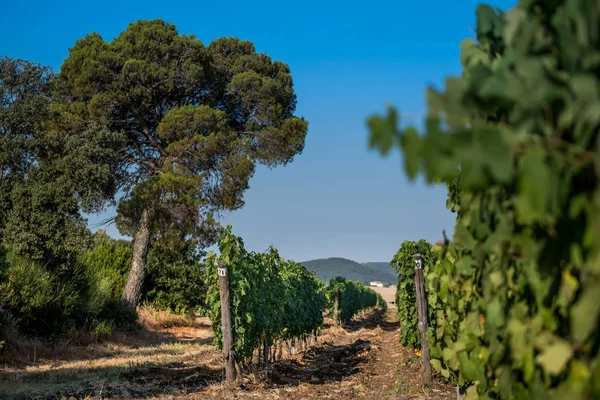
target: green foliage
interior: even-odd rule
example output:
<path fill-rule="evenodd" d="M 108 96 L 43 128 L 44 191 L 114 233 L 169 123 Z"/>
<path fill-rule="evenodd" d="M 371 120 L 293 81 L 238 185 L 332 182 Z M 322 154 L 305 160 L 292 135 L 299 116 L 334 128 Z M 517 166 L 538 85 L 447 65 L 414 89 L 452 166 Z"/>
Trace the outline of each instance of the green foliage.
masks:
<path fill-rule="evenodd" d="M 428 301 L 445 320 L 430 335 L 434 368 L 459 381 L 472 383 L 466 397 L 485 399 L 591 399 L 600 397 L 600 301 L 600 249 L 598 238 L 600 230 L 598 133 L 600 126 L 599 67 L 600 41 L 597 31 L 600 9 L 597 1 L 558 0 L 550 2 L 522 0 L 517 7 L 504 14 L 482 4 L 477 11 L 477 42 L 464 40 L 460 57 L 465 71 L 461 77 L 447 79 L 445 92 L 429 91 L 426 131 L 421 137 L 413 130 L 400 131 L 384 119 L 373 117 L 370 125 L 378 131 L 374 144 L 387 151 L 390 141 L 401 144 L 407 173 L 413 177 L 423 172 L 429 182 L 444 181 L 449 188 L 449 206 L 458 211 L 453 244 L 428 277 L 429 290 L 437 290 L 437 298 Z"/>
<path fill-rule="evenodd" d="M 115 240 L 110 237 L 104 231 L 100 230 L 94 234 L 94 248 L 83 255 L 82 261 L 86 267 L 88 275 L 96 287 L 97 294 L 108 300 L 119 300 L 125 284 L 127 273 L 131 265 L 132 251 L 131 245 L 128 241 L 122 240 Z"/>
<path fill-rule="evenodd" d="M 90 317 L 92 321 L 93 329 L 100 337 L 107 335 L 100 334 L 98 330 L 110 329 L 131 330 L 136 328 L 137 315 L 134 310 L 125 310 L 120 303 L 120 299 L 131 263 L 132 253 L 131 242 L 124 240 L 116 240 L 107 235 L 105 231 L 99 230 L 93 236 L 93 248 L 84 254 L 80 259 L 85 268 L 86 277 L 89 283 L 88 302 L 91 313 Z"/>
<path fill-rule="evenodd" d="M 5 346 L 15 339 L 18 339 L 19 334 L 18 329 L 18 320 L 11 314 L 7 311 L 0 305 L 0 354 Z"/>
<path fill-rule="evenodd" d="M 464 376 L 456 373 L 460 362 L 458 355 L 464 343 L 457 342 L 460 333 L 467 329 L 476 335 L 481 335 L 484 330 L 485 315 L 468 314 L 470 306 L 480 294 L 472 279 L 473 275 L 479 275 L 481 271 L 468 264 L 468 257 L 463 257 L 463 253 L 453 244 L 448 247 L 440 260 L 425 271 L 425 285 L 428 296 L 428 313 L 433 316 L 427 334 L 427 338 L 432 359 L 432 365 L 444 376 L 454 383 L 462 386 L 469 382 Z M 478 368 L 482 368 L 484 363 L 490 355 L 488 351 L 478 348 L 480 352 L 474 352 Z M 497 273 L 493 278 L 498 279 Z"/>
<path fill-rule="evenodd" d="M 361 283 L 356 281 L 351 281 L 342 277 L 337 277 L 332 279 L 326 289 L 326 293 L 328 301 L 328 306 L 330 311 L 333 309 L 336 296 L 339 296 L 339 317 L 342 322 L 350 321 L 356 314 L 363 310 L 374 307 L 388 308 L 384 300 L 375 292 Z"/>
<path fill-rule="evenodd" d="M 0 239 L 3 235 L 5 215 L 12 207 L 12 200 L 10 194 L 14 186 L 20 183 L 26 178 L 28 171 L 34 162 L 42 130 L 42 125 L 47 114 L 52 74 L 49 68 L 44 67 L 22 60 L 15 60 L 5 57 L 0 57 Z"/>
<path fill-rule="evenodd" d="M 119 299 L 124 277 L 124 272 L 119 273 L 119 269 L 128 268 L 131 251 L 130 247 L 107 237 L 105 233 L 101 232 L 95 236 L 97 246 L 82 256 L 80 260 L 60 263 L 43 263 L 30 257 L 25 257 L 10 253 L 4 256 L 0 255 L 0 296 L 4 312 L 16 321 L 21 332 L 27 335 L 45 337 L 60 335 L 79 330 L 94 330 L 99 324 L 124 330 L 135 328 L 137 315 L 122 309 Z"/>
<path fill-rule="evenodd" d="M 398 274 L 398 279 L 396 295 L 396 302 L 400 324 L 400 339 L 403 346 L 411 348 L 420 348 L 420 334 L 418 330 L 418 316 L 416 304 L 415 285 L 415 263 L 413 257 L 417 253 L 421 254 L 424 273 L 426 273 L 437 260 L 438 255 L 432 248 L 432 244 L 422 239 L 417 242 L 404 241 L 390 263 L 390 265 Z M 430 326 L 435 323 L 435 317 L 430 308 L 428 308 L 428 322 Z"/>
<path fill-rule="evenodd" d="M 148 256 L 148 270 L 142 290 L 142 298 L 159 309 L 170 309 L 177 313 L 194 313 L 204 308 L 204 299 L 206 292 L 204 265 L 200 261 L 200 255 L 193 241 L 183 238 L 179 235 L 171 238 L 163 238 L 154 240 L 151 244 Z"/>
<path fill-rule="evenodd" d="M 289 163 L 303 148 L 308 122 L 293 116 L 296 100 L 288 66 L 256 51 L 252 43 L 233 38 L 216 39 L 207 46 L 194 36 L 180 35 L 174 25 L 160 20 L 134 22 L 112 41 L 107 42 L 95 32 L 78 40 L 70 50 L 58 76 L 53 111 L 61 117 L 56 126 L 78 136 L 92 124 L 125 134 L 125 141 L 107 143 L 108 147 L 119 151 L 120 158 L 114 162 L 113 176 L 124 194 L 119 201 L 117 223 L 121 232 L 133 235 L 144 210 L 150 211 L 154 228 L 162 232 L 179 231 L 201 237 L 209 242 L 214 241 L 216 221 L 211 216 L 223 210 L 237 209 L 243 205 L 242 196 L 258 162 L 271 166 Z"/>
<path fill-rule="evenodd" d="M 174 232 L 192 235 L 204 244 L 213 244 L 221 228 L 214 217 L 224 210 L 234 210 L 243 206 L 243 195 L 258 162 L 271 167 L 290 162 L 303 150 L 308 123 L 294 116 L 296 98 L 288 66 L 256 51 L 252 43 L 234 38 L 219 38 L 206 46 L 193 35 L 180 35 L 174 25 L 160 20 L 141 20 L 131 24 L 112 41 L 107 42 L 97 33 L 88 34 L 74 44 L 57 77 L 52 112 L 57 116 L 52 131 L 59 136 L 67 132 L 76 139 L 95 127 L 122 134 L 121 140 L 106 140 L 103 147 L 110 156 L 114 150 L 119 158 L 105 157 L 110 174 L 101 197 L 114 199 L 118 188 L 122 194 L 118 202 L 116 222 L 120 232 L 135 237 L 138 230 L 143 230 L 134 249 L 142 254 L 147 251 L 149 235 L 158 231 L 163 235 Z M 146 267 L 143 257 L 136 255 L 132 260 L 142 260 L 143 265 L 133 268 L 122 299 L 134 308 Z"/>
<path fill-rule="evenodd" d="M 148 269 L 142 290 L 142 299 L 161 309 L 170 309 L 175 312 L 182 313 L 193 313 L 203 307 L 206 288 L 204 281 L 204 273 L 203 266 L 199 261 L 201 254 L 197 252 L 195 242 L 184 238 L 180 235 L 172 235 L 167 237 L 155 238 L 152 243 L 148 256 Z M 93 236 L 94 248 L 83 255 L 81 260 L 85 267 L 93 288 L 94 301 L 107 304 L 110 309 L 117 308 L 116 305 L 108 305 L 109 302 L 119 302 L 125 285 L 132 258 L 132 245 L 131 241 L 111 239 L 104 231 L 100 230 Z"/>
<path fill-rule="evenodd" d="M 55 126 L 54 117 L 50 110 L 53 75 L 50 69 L 21 60 L 14 60 L 2 57 L 0 61 L 0 239 L 11 251 L 23 256 L 54 265 L 70 265 L 89 245 L 89 233 L 84 220 L 80 214 L 80 207 L 87 211 L 97 210 L 109 187 L 114 184 L 114 172 L 110 169 L 117 154 L 106 147 L 107 142 L 120 142 L 119 135 L 91 125 L 75 138 L 61 130 L 58 134 L 49 134 L 49 127 Z"/>
<path fill-rule="evenodd" d="M 303 337 L 318 328 L 322 322 L 322 314 L 325 304 L 322 284 L 301 265 L 281 258 L 275 249 L 271 248 L 265 253 L 250 253 L 245 250 L 242 239 L 231 234 L 231 225 L 226 230 L 219 240 L 220 258 L 211 252 L 207 257 L 206 280 L 208 287 L 206 300 L 215 336 L 215 344 L 222 347 L 221 316 L 217 269 L 218 262 L 223 261 L 227 264 L 230 292 L 231 312 L 233 325 L 234 347 L 237 359 L 242 361 L 252 356 L 252 352 L 264 342 L 271 344 L 278 338 Z"/>
<path fill-rule="evenodd" d="M 79 206 L 70 187 L 71 183 L 61 177 L 58 172 L 51 169 L 36 168 L 30 171 L 28 178 L 19 185 L 14 187 L 11 194 L 12 207 L 5 217 L 4 242 L 12 251 L 22 256 L 54 265 L 72 265 L 77 257 L 91 247 L 91 236 L 85 221 L 80 215 Z"/>
<path fill-rule="evenodd" d="M 295 338 L 304 338 L 310 333 L 318 329 L 323 324 L 323 311 L 326 305 L 325 287 L 322 281 L 317 278 L 314 272 L 307 271 L 304 266 L 293 261 L 282 261 L 280 273 L 281 281 L 285 291 L 283 303 L 283 327 L 281 333 L 282 339 Z"/>
<path fill-rule="evenodd" d="M 3 302 L 4 309 L 19 319 L 19 327 L 25 334 L 42 335 L 49 335 L 64 332 L 81 323 L 90 313 L 86 296 L 88 287 L 83 268 L 79 267 L 71 268 L 63 272 L 50 269 L 36 261 L 20 257 L 9 255 L 7 268 L 2 271 L 0 282 L 0 296 Z"/>

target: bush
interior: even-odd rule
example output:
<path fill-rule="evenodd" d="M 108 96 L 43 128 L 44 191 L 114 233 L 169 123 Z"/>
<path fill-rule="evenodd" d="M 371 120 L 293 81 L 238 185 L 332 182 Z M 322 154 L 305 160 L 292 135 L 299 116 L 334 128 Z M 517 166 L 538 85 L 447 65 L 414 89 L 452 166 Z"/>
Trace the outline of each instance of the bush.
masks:
<path fill-rule="evenodd" d="M 41 263 L 37 261 L 11 254 L 2 257 L 0 276 L 0 296 L 4 310 L 18 319 L 19 330 L 29 336 L 52 337 L 84 330 L 94 331 L 99 326 L 109 326 L 119 329 L 131 329 L 135 328 L 136 314 L 124 309 L 120 306 L 119 288 L 114 288 L 114 282 L 118 282 L 112 268 L 110 261 L 119 260 L 119 247 L 111 246 L 108 242 L 100 245 L 82 257 L 82 262 L 77 261 L 55 265 Z"/>
<path fill-rule="evenodd" d="M 93 235 L 94 247 L 82 256 L 82 262 L 86 267 L 88 275 L 94 286 L 94 295 L 99 296 L 99 301 L 117 300 L 121 298 L 131 264 L 132 258 L 132 247 L 130 241 L 112 239 L 104 231 L 100 230 Z"/>
<path fill-rule="evenodd" d="M 138 328 L 136 312 L 122 307 L 120 301 L 132 260 L 132 246 L 130 241 L 114 239 L 107 235 L 105 231 L 99 230 L 93 236 L 94 247 L 81 257 L 81 262 L 85 265 L 87 277 L 90 285 L 89 296 L 89 306 L 92 319 L 92 330 L 109 328 L 123 331 L 134 330 Z"/>
<path fill-rule="evenodd" d="M 122 331 L 134 331 L 140 328 L 136 311 L 123 307 L 121 303 L 120 299 L 109 299 L 103 303 L 103 306 L 95 317 L 94 324 L 98 324 L 104 322 L 109 323 L 115 330 Z"/>
<path fill-rule="evenodd" d="M 204 301 L 206 290 L 206 286 L 204 281 L 205 267 L 199 260 L 202 254 L 198 252 L 192 241 L 179 237 L 174 240 L 161 239 L 153 241 L 148 254 L 147 273 L 142 290 L 142 299 L 160 309 L 169 309 L 175 313 L 192 314 L 204 308 Z"/>
<path fill-rule="evenodd" d="M 172 237 L 152 240 L 148 257 L 147 271 L 141 296 L 144 301 L 159 309 L 168 309 L 175 312 L 192 314 L 202 306 L 205 292 L 203 265 L 198 261 L 199 256 L 192 242 L 176 236 L 174 241 Z M 96 320 L 112 322 L 114 328 L 120 330 L 129 330 L 137 328 L 135 312 L 121 308 L 120 301 L 131 265 L 132 257 L 132 245 L 130 241 L 113 239 L 100 229 L 93 235 L 94 247 L 82 257 L 91 284 L 90 299 L 96 310 Z"/>
<path fill-rule="evenodd" d="M 5 310 L 0 306 L 0 353 L 6 346 L 14 345 L 16 341 L 20 340 L 20 334 L 18 330 L 18 320 L 11 314 Z"/>
<path fill-rule="evenodd" d="M 26 334 L 47 336 L 63 332 L 84 321 L 88 315 L 88 305 L 86 295 L 88 287 L 83 269 L 78 267 L 61 271 L 51 271 L 45 266 L 35 261 L 12 255 L 8 255 L 8 267 L 3 271 L 0 286 L 0 296 L 3 301 L 3 307 L 10 313 L 18 317 L 20 330 Z"/>

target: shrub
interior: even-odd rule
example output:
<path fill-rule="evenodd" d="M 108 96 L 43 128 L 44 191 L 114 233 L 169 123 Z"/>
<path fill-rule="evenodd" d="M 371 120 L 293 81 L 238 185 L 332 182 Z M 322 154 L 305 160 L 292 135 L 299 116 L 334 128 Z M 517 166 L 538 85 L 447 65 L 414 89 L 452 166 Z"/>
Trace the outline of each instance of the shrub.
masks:
<path fill-rule="evenodd" d="M 113 326 L 111 322 L 107 321 L 101 321 L 94 327 L 93 331 L 96 336 L 99 340 L 105 339 L 111 336 L 113 331 Z"/>
<path fill-rule="evenodd" d="M 86 267 L 88 275 L 95 288 L 94 294 L 105 300 L 116 300 L 121 298 L 126 281 L 128 272 L 131 266 L 132 256 L 132 250 L 130 241 L 112 239 L 104 231 L 100 230 L 93 236 L 94 244 L 92 249 L 83 255 L 82 262 Z"/>
<path fill-rule="evenodd" d="M 111 299 L 104 302 L 102 307 L 95 317 L 96 323 L 106 322 L 111 324 L 111 325 L 115 330 L 124 331 L 134 331 L 140 328 L 138 321 L 138 316 L 135 311 L 122 306 L 120 299 Z"/>
<path fill-rule="evenodd" d="M 79 267 L 52 272 L 45 266 L 38 262 L 24 258 L 11 255 L 8 258 L 8 266 L 3 272 L 0 287 L 0 294 L 5 310 L 18 317 L 20 329 L 26 334 L 41 335 L 51 335 L 66 331 L 71 328 L 78 322 L 83 322 L 89 313 L 85 296 L 87 288 L 83 269 Z"/>
<path fill-rule="evenodd" d="M 82 262 L 77 261 L 55 265 L 42 263 L 12 254 L 5 256 L 0 271 L 0 295 L 5 311 L 18 318 L 20 331 L 29 336 L 52 337 L 84 330 L 94 331 L 97 326 L 109 326 L 121 329 L 135 329 L 136 314 L 123 309 L 111 283 L 115 281 L 110 268 L 99 268 L 105 265 L 99 254 L 110 260 L 119 259 L 111 256 L 111 254 L 119 255 L 118 248 L 113 248 L 114 252 L 104 243 L 82 257 Z"/>
<path fill-rule="evenodd" d="M 5 310 L 0 306 L 0 352 L 6 347 L 13 346 L 18 342 L 21 336 L 18 329 L 18 320 L 11 314 Z"/>
<path fill-rule="evenodd" d="M 89 302 L 89 313 L 92 317 L 92 331 L 98 326 L 107 326 L 119 330 L 135 330 L 139 326 L 136 324 L 137 316 L 134 311 L 123 308 L 120 301 L 132 260 L 132 253 L 131 242 L 124 240 L 117 240 L 110 237 L 102 229 L 93 234 L 93 248 L 81 257 L 81 262 L 85 265 L 87 278 L 90 286 L 88 298 Z"/>
<path fill-rule="evenodd" d="M 160 309 L 169 309 L 174 312 L 192 314 L 201 310 L 204 306 L 206 287 L 204 280 L 204 266 L 200 261 L 201 254 L 197 250 L 192 241 L 178 237 L 173 240 L 162 239 L 153 241 L 149 250 L 147 266 L 147 274 L 142 291 L 142 299 Z"/>

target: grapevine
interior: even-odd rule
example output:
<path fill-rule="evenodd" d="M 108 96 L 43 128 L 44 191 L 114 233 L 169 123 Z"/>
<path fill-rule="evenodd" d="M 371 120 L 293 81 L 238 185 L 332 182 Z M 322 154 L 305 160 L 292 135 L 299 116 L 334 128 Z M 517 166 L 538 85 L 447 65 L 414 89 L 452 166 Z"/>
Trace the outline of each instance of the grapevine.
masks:
<path fill-rule="evenodd" d="M 237 360 L 242 363 L 252 357 L 253 352 L 263 344 L 271 345 L 278 339 L 306 338 L 310 334 L 315 332 L 322 324 L 326 301 L 323 283 L 317 279 L 315 274 L 307 271 L 301 264 L 285 260 L 272 247 L 265 253 L 246 252 L 242 239 L 233 234 L 229 225 L 219 240 L 220 257 L 211 252 L 207 257 L 206 279 L 208 287 L 207 294 L 207 302 L 216 345 L 222 349 L 221 314 L 217 273 L 217 263 L 222 260 L 226 262 L 228 268 L 231 302 L 231 309 L 234 338 L 234 349 Z"/>
<path fill-rule="evenodd" d="M 340 313 L 339 317 L 342 322 L 346 322 L 352 319 L 352 317 L 361 311 L 369 308 L 378 307 L 386 310 L 387 304 L 380 295 L 375 292 L 361 283 L 348 280 L 342 277 L 337 277 L 331 280 L 326 290 L 329 308 L 333 312 L 334 303 L 336 296 L 339 296 L 339 303 Z"/>
<path fill-rule="evenodd" d="M 600 397 L 600 241 L 599 145 L 600 119 L 600 35 L 600 3 L 590 0 L 523 0 L 506 14 L 482 4 L 477 10 L 476 41 L 464 40 L 460 57 L 465 71 L 460 77 L 447 79 L 445 91 L 429 90 L 426 130 L 421 136 L 414 129 L 398 130 L 397 114 L 393 109 L 386 118 L 371 118 L 372 143 L 387 152 L 393 142 L 403 148 L 406 173 L 412 178 L 423 172 L 428 182 L 445 182 L 448 187 L 448 206 L 458 214 L 452 243 L 445 248 L 439 262 L 426 276 L 429 306 L 436 310 L 438 326 L 427 333 L 434 367 L 444 375 L 468 386 L 467 399 L 594 399 Z"/>
<path fill-rule="evenodd" d="M 398 280 L 396 294 L 396 302 L 400 324 L 400 338 L 403 346 L 413 348 L 420 348 L 420 338 L 417 326 L 418 318 L 416 306 L 415 287 L 415 276 L 413 255 L 418 253 L 422 256 L 424 272 L 426 273 L 437 260 L 437 253 L 432 250 L 432 245 L 423 239 L 417 242 L 404 241 L 390 263 L 392 267 L 398 274 Z M 428 319 L 430 327 L 435 321 L 435 315 L 429 307 L 428 309 Z"/>

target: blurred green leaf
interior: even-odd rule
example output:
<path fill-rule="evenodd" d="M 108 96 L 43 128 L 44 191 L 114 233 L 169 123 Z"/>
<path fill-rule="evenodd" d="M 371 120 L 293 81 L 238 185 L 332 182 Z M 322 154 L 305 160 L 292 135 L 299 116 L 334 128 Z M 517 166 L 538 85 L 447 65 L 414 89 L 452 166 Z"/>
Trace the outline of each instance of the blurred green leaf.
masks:
<path fill-rule="evenodd" d="M 559 375 L 565 368 L 568 362 L 571 358 L 573 354 L 572 346 L 565 340 L 558 339 L 535 358 L 537 362 L 543 367 L 545 371 L 552 375 Z"/>

